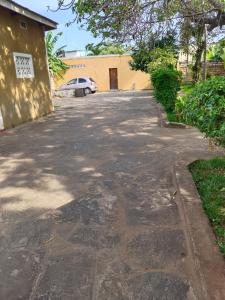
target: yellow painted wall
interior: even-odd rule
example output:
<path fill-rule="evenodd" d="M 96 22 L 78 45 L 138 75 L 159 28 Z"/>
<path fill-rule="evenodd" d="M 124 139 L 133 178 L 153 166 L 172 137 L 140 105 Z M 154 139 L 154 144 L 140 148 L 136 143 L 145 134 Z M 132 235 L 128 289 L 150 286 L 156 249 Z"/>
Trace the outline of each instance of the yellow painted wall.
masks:
<path fill-rule="evenodd" d="M 67 70 L 64 76 L 64 79 L 56 82 L 56 86 L 59 87 L 73 78 L 85 76 L 88 77 L 92 77 L 96 82 L 98 87 L 98 91 L 106 91 L 110 90 L 109 73 L 109 68 L 118 68 L 118 88 L 121 90 L 137 90 L 150 89 L 151 85 L 148 74 L 140 71 L 132 71 L 129 65 L 129 61 L 131 61 L 131 56 L 127 55 L 118 56 L 89 56 L 70 59 L 64 59 L 64 62 L 69 65 L 85 64 L 85 68 L 77 69 L 73 69 L 71 68 Z"/>
<path fill-rule="evenodd" d="M 0 107 L 3 117 L 5 128 L 10 128 L 27 121 L 35 119 L 52 111 L 53 107 L 51 99 L 50 87 L 46 56 L 43 27 L 34 21 L 18 15 L 12 15 L 9 10 L 0 7 Z M 34 71 L 35 78 L 28 78 L 24 79 L 16 78 L 16 72 L 13 57 L 13 52 L 31 54 L 33 59 Z M 27 30 L 20 28 L 20 21 L 23 20 L 27 22 L 28 26 Z"/>

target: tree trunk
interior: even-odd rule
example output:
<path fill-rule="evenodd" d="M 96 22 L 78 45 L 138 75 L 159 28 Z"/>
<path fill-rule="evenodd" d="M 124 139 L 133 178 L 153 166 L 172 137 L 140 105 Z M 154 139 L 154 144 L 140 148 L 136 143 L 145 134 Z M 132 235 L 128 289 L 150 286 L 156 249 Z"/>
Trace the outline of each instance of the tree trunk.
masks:
<path fill-rule="evenodd" d="M 204 53 L 203 58 L 204 56 L 203 63 L 203 81 L 205 81 L 207 77 L 207 26 L 205 23 L 204 38 Z"/>
<path fill-rule="evenodd" d="M 193 73 L 193 80 L 194 82 L 198 82 L 200 79 L 201 70 L 202 62 L 201 62 L 204 49 L 205 49 L 205 41 L 203 40 L 198 44 L 197 49 L 195 55 L 195 62 L 193 68 L 192 67 Z"/>

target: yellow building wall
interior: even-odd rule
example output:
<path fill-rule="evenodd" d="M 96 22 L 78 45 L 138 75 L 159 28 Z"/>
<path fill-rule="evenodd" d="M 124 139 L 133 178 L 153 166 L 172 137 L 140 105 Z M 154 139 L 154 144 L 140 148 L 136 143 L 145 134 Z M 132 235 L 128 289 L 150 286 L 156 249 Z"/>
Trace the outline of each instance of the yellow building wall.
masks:
<path fill-rule="evenodd" d="M 44 28 L 36 22 L 19 15 L 11 14 L 9 10 L 0 7 L 0 107 L 3 118 L 5 128 L 10 128 L 27 121 L 35 119 L 52 111 L 53 107 L 51 97 L 49 77 L 46 58 L 46 54 L 44 38 Z M 13 56 L 13 52 L 31 54 L 33 59 L 34 73 L 34 78 L 27 78 L 25 79 L 17 78 Z M 20 21 L 26 21 L 28 25 L 27 29 L 22 29 L 20 26 Z"/>
<path fill-rule="evenodd" d="M 59 87 L 63 84 L 67 83 L 70 80 L 77 77 L 83 77 L 81 76 L 92 77 L 96 82 L 98 87 L 98 91 L 110 91 L 109 68 L 118 68 L 118 90 L 138 90 L 151 89 L 151 85 L 149 75 L 143 72 L 139 71 L 134 71 L 130 69 L 129 62 L 133 59 L 128 55 L 119 55 L 117 56 L 89 56 L 70 59 L 63 59 L 66 64 L 70 66 L 84 64 L 85 68 L 76 69 L 72 68 L 68 69 L 65 74 L 63 79 L 57 81 L 55 86 Z"/>

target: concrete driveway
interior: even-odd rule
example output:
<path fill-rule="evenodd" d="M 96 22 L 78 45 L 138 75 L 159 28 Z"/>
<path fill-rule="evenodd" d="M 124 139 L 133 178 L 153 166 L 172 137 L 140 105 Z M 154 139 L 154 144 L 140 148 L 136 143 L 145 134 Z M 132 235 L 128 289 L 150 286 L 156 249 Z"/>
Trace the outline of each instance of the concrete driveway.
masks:
<path fill-rule="evenodd" d="M 198 254 L 194 253 L 190 246 L 191 237 L 186 226 L 183 212 L 174 182 L 173 169 L 175 162 L 190 157 L 204 157 L 208 150 L 207 144 L 196 129 L 172 129 L 159 127 L 159 110 L 149 92 L 98 94 L 84 98 L 55 100 L 56 110 L 54 114 L 34 122 L 23 125 L 0 137 L 0 204 L 1 208 L 0 223 L 0 300 L 20 299 L 129 300 L 148 300 L 221 299 L 218 292 L 210 293 L 199 276 Z"/>

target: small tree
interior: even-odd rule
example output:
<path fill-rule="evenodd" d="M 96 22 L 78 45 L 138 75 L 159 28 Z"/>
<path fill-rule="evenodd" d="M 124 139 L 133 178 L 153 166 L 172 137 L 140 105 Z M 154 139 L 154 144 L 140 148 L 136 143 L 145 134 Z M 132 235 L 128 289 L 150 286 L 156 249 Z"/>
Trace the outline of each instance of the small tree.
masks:
<path fill-rule="evenodd" d="M 69 67 L 61 60 L 59 56 L 62 51 L 65 47 L 65 46 L 55 49 L 56 44 L 59 38 L 62 34 L 62 32 L 58 33 L 57 33 L 54 37 L 52 32 L 48 32 L 45 39 L 46 43 L 47 52 L 48 58 L 48 62 L 50 71 L 52 78 L 63 78 L 63 75 L 65 72 Z"/>
<path fill-rule="evenodd" d="M 151 75 L 151 79 L 153 84 L 154 90 L 154 94 L 156 98 L 156 100 L 162 104 L 167 112 L 174 112 L 175 108 L 175 103 L 177 95 L 177 93 L 180 88 L 181 76 L 181 72 L 178 71 L 171 68 L 159 68 L 152 72 Z"/>
<path fill-rule="evenodd" d="M 166 48 L 162 49 L 158 48 L 156 48 L 150 52 L 151 54 L 151 61 L 148 65 L 148 69 L 149 73 L 151 73 L 158 69 L 164 68 L 168 68 L 175 69 L 177 62 L 176 54 L 174 52 L 171 48 Z"/>
<path fill-rule="evenodd" d="M 140 70 L 147 73 L 149 72 L 148 66 L 154 59 L 154 52 L 151 52 L 155 49 L 162 49 L 167 48 L 165 49 L 170 49 L 170 53 L 173 52 L 175 56 L 176 55 L 178 50 L 175 41 L 176 43 L 176 36 L 174 32 L 167 32 L 167 34 L 165 37 L 157 38 L 154 34 L 150 34 L 149 39 L 148 37 L 147 41 L 143 41 L 136 46 L 136 47 L 132 49 L 132 53 L 131 54 L 133 61 L 130 62 L 130 67 L 131 65 L 132 70 Z"/>

